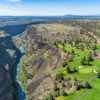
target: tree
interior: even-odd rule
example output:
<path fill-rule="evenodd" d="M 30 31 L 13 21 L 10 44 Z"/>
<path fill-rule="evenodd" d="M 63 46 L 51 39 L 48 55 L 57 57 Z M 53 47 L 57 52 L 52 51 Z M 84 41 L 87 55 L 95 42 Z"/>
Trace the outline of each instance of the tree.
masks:
<path fill-rule="evenodd" d="M 63 79 L 64 81 L 63 73 L 60 72 L 56 74 L 56 80 L 62 81 Z"/>
<path fill-rule="evenodd" d="M 84 65 L 89 65 L 89 61 L 88 57 L 84 57 L 81 61 L 81 64 Z"/>
<path fill-rule="evenodd" d="M 70 73 L 74 73 L 78 71 L 76 69 L 71 67 L 67 67 L 67 72 Z"/>
<path fill-rule="evenodd" d="M 64 90 L 64 87 L 63 87 L 59 89 L 59 96 L 67 96 L 67 94 Z"/>
<path fill-rule="evenodd" d="M 51 94 L 47 95 L 49 96 L 44 97 L 44 100 L 54 100 L 53 95 Z"/>
<path fill-rule="evenodd" d="M 100 78 L 100 73 L 97 73 L 97 78 Z"/>
<path fill-rule="evenodd" d="M 68 63 L 69 62 L 64 62 L 63 66 L 64 68 L 67 67 Z"/>

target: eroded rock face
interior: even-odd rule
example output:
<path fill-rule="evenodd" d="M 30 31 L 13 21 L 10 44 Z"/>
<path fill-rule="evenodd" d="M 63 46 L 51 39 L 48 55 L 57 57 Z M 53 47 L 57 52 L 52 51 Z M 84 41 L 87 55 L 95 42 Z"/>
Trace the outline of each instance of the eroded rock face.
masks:
<path fill-rule="evenodd" d="M 36 99 L 32 99 L 32 100 L 39 100 L 35 98 L 36 97 L 38 97 L 39 96 L 38 91 L 38 89 L 40 85 L 42 86 L 41 87 L 44 85 L 41 85 L 43 83 L 41 82 L 45 80 L 46 82 L 46 78 L 50 78 L 48 76 L 49 73 L 58 68 L 59 68 L 59 65 L 60 67 L 63 60 L 62 52 L 58 50 L 55 48 L 51 48 L 47 50 L 44 51 L 46 52 L 42 52 L 42 50 L 39 50 L 39 52 L 36 52 L 36 54 L 33 53 L 30 57 L 30 55 L 23 55 L 25 56 L 21 59 L 20 66 L 21 69 L 19 69 L 18 79 L 20 83 L 21 81 L 21 86 L 22 86 L 26 92 L 27 97 L 33 98 L 31 96 L 31 95 L 33 96 L 36 90 L 38 92 L 36 92 L 38 96 L 33 97 Z M 46 85 L 47 87 L 45 88 L 48 88 L 48 85 Z M 24 84 L 25 87 L 23 87 L 23 84 Z M 31 99 L 27 99 L 27 100 L 31 100 Z M 24 77 L 21 77 L 22 76 Z M 44 90 L 44 87 L 43 88 Z"/>
<path fill-rule="evenodd" d="M 14 90 L 13 83 L 9 74 L 10 73 L 6 71 L 6 68 L 5 70 L 3 66 L 0 66 L 0 100 L 14 100 Z"/>
<path fill-rule="evenodd" d="M 19 51 L 16 47 L 14 43 L 15 42 L 13 42 L 11 37 L 7 35 L 3 35 L 5 36 L 0 37 L 0 100 L 16 100 L 16 96 L 17 92 L 15 84 L 16 82 L 15 83 L 16 71 L 16 65 L 19 59 L 18 60 L 19 56 L 18 58 Z"/>
<path fill-rule="evenodd" d="M 28 28 L 19 38 L 16 44 L 23 52 L 24 50 L 24 55 L 21 60 L 19 64 L 19 69 L 18 78 L 19 82 L 26 94 L 26 100 L 43 100 L 43 97 L 47 95 L 53 90 L 54 86 L 54 80 L 50 76 L 53 71 L 61 66 L 63 62 L 66 58 L 72 59 L 74 57 L 71 55 L 67 55 L 60 49 L 55 47 L 55 43 L 61 41 L 59 42 L 64 42 L 64 41 L 68 42 L 73 41 L 77 44 L 77 42 L 84 42 L 83 40 L 90 44 L 91 40 L 87 39 L 90 37 L 85 34 L 80 34 L 80 30 L 77 30 L 67 31 L 65 26 L 63 25 L 58 25 L 58 26 L 50 24 L 42 24 L 39 25 L 34 25 Z M 72 92 L 72 91 L 76 90 L 76 86 L 73 85 L 72 82 L 67 81 L 63 81 L 66 82 L 66 90 L 63 91 L 67 91 L 69 93 L 68 91 Z M 60 29 L 57 30 L 58 27 L 63 29 L 60 30 Z M 79 33 L 74 33 L 74 31 Z M 70 32 L 72 33 L 67 33 Z M 59 83 L 58 81 L 58 83 L 57 86 Z M 92 42 L 94 42 L 93 40 Z"/>
<path fill-rule="evenodd" d="M 49 34 L 48 36 L 49 33 L 47 33 L 45 39 L 41 37 L 41 35 L 42 29 L 45 30 L 44 28 L 41 28 L 41 24 L 37 29 L 33 26 L 27 29 L 20 37 L 18 43 L 17 41 L 17 46 L 25 48 L 24 49 L 24 53 L 25 53 L 21 60 L 19 65 L 20 67 L 18 77 L 19 82 L 23 88 L 26 93 L 26 96 L 27 100 L 31 100 L 30 98 L 35 98 L 33 100 L 39 100 L 37 99 L 41 93 L 41 98 L 44 94 L 43 91 L 46 92 L 44 88 L 46 88 L 48 91 L 48 87 L 49 83 L 51 83 L 52 86 L 54 84 L 50 82 L 52 82 L 53 82 L 48 75 L 49 73 L 58 68 L 62 64 L 64 56 L 62 50 L 56 48 L 51 42 L 51 40 L 49 41 L 47 41 L 46 37 L 48 38 Z M 43 90 L 40 91 L 37 90 L 42 88 Z M 48 85 L 44 86 L 43 85 L 44 83 Z M 52 90 L 50 89 L 49 89 L 50 92 Z M 25 45 L 25 47 L 22 46 Z M 22 76 L 24 77 L 21 77 Z"/>
<path fill-rule="evenodd" d="M 32 94 L 29 95 L 31 95 L 29 99 L 30 100 L 43 100 L 45 96 L 46 98 L 47 94 L 48 96 L 50 92 L 51 93 L 53 91 L 54 87 L 54 81 L 49 77 L 45 77 L 40 81 L 40 85 L 39 83 L 38 86 L 34 91 Z"/>

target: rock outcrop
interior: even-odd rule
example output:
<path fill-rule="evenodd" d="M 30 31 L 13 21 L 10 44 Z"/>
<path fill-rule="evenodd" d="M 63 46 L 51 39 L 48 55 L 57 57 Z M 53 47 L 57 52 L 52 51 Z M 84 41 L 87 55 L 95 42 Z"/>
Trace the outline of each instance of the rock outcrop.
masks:
<path fill-rule="evenodd" d="M 8 71 L 2 66 L 0 66 L 0 100 L 14 100 L 15 92 L 14 91 L 13 82 Z"/>
<path fill-rule="evenodd" d="M 19 55 L 18 56 L 19 52 L 19 51 L 14 44 L 11 37 L 7 35 L 2 33 L 1 35 L 0 33 L 0 100 L 16 100 L 16 95 L 17 93 L 15 81 L 16 74 L 17 70 L 16 72 L 16 66 L 18 59 L 17 59 Z"/>
<path fill-rule="evenodd" d="M 63 50 L 60 49 L 55 47 L 56 42 L 64 43 L 63 42 L 69 43 L 72 41 L 77 44 L 76 48 L 80 47 L 80 42 L 84 47 L 84 45 L 87 47 L 93 47 L 95 42 L 95 39 L 92 37 L 93 36 L 84 32 L 80 29 L 71 27 L 67 29 L 66 25 L 62 24 L 40 24 L 38 25 L 33 25 L 27 28 L 25 32 L 24 32 L 17 38 L 16 43 L 17 47 L 19 47 L 21 51 L 22 51 L 24 55 L 21 60 L 19 64 L 19 68 L 18 79 L 19 82 L 26 94 L 26 100 L 43 100 L 43 97 L 47 95 L 53 91 L 55 81 L 52 75 L 53 75 L 54 71 L 60 67 L 61 67 L 64 61 L 65 57 L 67 57 Z M 70 89 L 69 90 L 73 87 L 70 88 L 71 83 L 71 81 L 68 86 Z M 66 81 L 66 85 L 68 82 L 70 81 Z M 51 99 L 49 100 L 53 100 L 55 99 Z M 76 90 L 76 85 L 75 88 Z M 64 93 L 62 90 L 61 91 Z M 67 90 L 68 92 L 68 89 Z"/>

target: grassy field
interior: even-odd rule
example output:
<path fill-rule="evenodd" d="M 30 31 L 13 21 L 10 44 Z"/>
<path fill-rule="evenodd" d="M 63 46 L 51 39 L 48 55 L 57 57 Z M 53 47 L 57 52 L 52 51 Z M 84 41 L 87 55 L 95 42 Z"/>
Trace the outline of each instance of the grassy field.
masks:
<path fill-rule="evenodd" d="M 65 78 L 66 77 L 70 77 L 68 76 L 75 77 L 79 80 L 83 81 L 87 81 L 91 84 L 92 88 L 93 89 L 82 89 L 71 94 L 67 96 L 61 96 L 56 98 L 56 100 L 100 100 L 100 96 L 99 98 L 100 92 L 100 79 L 96 76 L 100 69 L 100 59 L 96 59 L 90 62 L 90 65 L 82 65 L 82 63 L 81 62 L 84 57 L 88 56 L 91 50 L 90 48 L 90 50 L 88 49 L 81 50 L 71 46 L 72 45 L 66 44 L 62 46 L 60 43 L 58 46 L 58 47 L 62 49 L 67 53 L 72 53 L 73 50 L 75 54 L 75 55 L 72 61 L 67 62 L 68 64 L 68 66 L 74 67 L 78 69 L 78 72 L 74 74 L 69 74 L 67 73 L 65 68 L 61 68 L 57 71 L 61 73 L 62 72 Z M 96 49 L 100 51 L 100 45 L 97 45 Z"/>
<path fill-rule="evenodd" d="M 91 81 L 91 83 L 93 87 L 93 88 L 89 90 L 87 89 L 88 90 L 83 90 L 77 91 L 73 94 L 72 94 L 69 96 L 66 97 L 62 96 L 55 99 L 58 100 L 100 100 L 99 96 L 100 94 L 100 79 L 96 79 L 93 81 Z"/>

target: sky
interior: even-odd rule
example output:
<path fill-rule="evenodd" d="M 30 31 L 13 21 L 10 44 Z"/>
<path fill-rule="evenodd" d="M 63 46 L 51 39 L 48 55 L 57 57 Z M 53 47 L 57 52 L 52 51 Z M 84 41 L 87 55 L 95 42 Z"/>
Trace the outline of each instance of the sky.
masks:
<path fill-rule="evenodd" d="M 9 16 L 7 15 L 14 16 L 54 16 L 71 15 L 100 15 L 100 0 L 0 0 L 0 16 Z"/>

